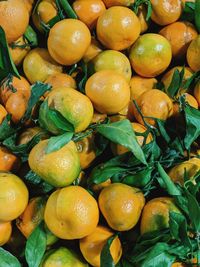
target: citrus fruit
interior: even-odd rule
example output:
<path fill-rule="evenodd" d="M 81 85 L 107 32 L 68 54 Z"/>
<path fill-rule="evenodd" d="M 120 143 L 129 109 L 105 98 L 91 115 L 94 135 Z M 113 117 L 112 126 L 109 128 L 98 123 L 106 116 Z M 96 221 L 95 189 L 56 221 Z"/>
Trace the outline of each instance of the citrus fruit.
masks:
<path fill-rule="evenodd" d="M 19 0 L 9 0 L 5 1 L 1 1 L 0 4 L 0 26 L 4 29 L 8 43 L 14 42 L 15 41 L 24 34 L 28 25 L 29 21 L 29 14 L 27 9 L 26 6 L 23 1 Z"/>
<path fill-rule="evenodd" d="M 0 125 L 2 123 L 7 114 L 7 112 L 3 105 L 0 104 Z"/>
<path fill-rule="evenodd" d="M 25 129 L 24 130 L 19 136 L 17 142 L 18 145 L 26 144 L 32 140 L 32 138 L 36 136 L 37 135 L 39 135 L 41 139 L 41 140 L 46 139 L 49 137 L 48 133 L 44 130 L 41 128 L 37 126 L 34 127 Z"/>
<path fill-rule="evenodd" d="M 99 267 L 100 267 L 100 258 L 101 252 L 106 242 L 110 237 L 114 235 L 114 232 L 109 229 L 109 228 L 102 226 L 97 226 L 93 233 L 79 240 L 80 249 L 82 254 L 88 263 L 89 262 L 92 266 Z M 117 264 L 120 259 L 122 254 L 122 250 L 121 243 L 118 237 L 116 236 L 112 243 L 110 247 L 110 252 L 114 262 L 114 264 Z"/>
<path fill-rule="evenodd" d="M 38 81 L 44 82 L 48 77 L 48 76 L 53 74 L 62 72 L 62 67 L 53 60 L 49 54 L 47 49 L 41 48 L 34 48 L 27 54 L 23 62 L 23 69 L 25 74 L 28 79 L 32 84 Z"/>
<path fill-rule="evenodd" d="M 126 7 L 116 6 L 108 8 L 98 19 L 96 29 L 97 31 L 97 37 L 100 42 L 107 48 L 115 50 L 122 50 L 126 49 L 134 43 L 138 37 L 140 33 L 140 24 L 139 20 L 133 11 L 132 11 Z"/>
<path fill-rule="evenodd" d="M 168 95 L 161 91 L 157 89 L 153 89 L 148 91 L 147 91 L 140 95 L 136 101 L 137 104 L 142 114 L 145 118 L 143 119 L 147 122 L 152 125 L 155 125 L 155 120 L 151 118 L 156 118 L 162 120 L 167 120 L 173 113 L 173 105 L 172 101 L 168 96 Z M 144 122 L 142 117 L 135 106 L 133 108 L 135 118 L 139 123 L 144 124 Z"/>
<path fill-rule="evenodd" d="M 30 46 L 26 44 L 28 43 L 27 42 L 23 36 L 21 36 L 14 42 L 9 45 L 9 51 L 12 59 L 15 65 L 18 66 L 22 64 L 23 60 L 27 54 L 30 50 Z"/>
<path fill-rule="evenodd" d="M 49 198 L 46 205 L 44 217 L 46 223 L 50 231 L 58 237 L 64 239 L 79 239 L 84 237 L 92 233 L 95 229 L 98 223 L 99 217 L 99 212 L 97 203 L 95 199 L 89 194 L 87 190 L 79 186 L 68 186 L 52 193 Z"/>
<path fill-rule="evenodd" d="M 155 88 L 157 81 L 155 78 L 146 78 L 135 75 L 131 78 L 130 82 L 131 98 L 133 100 L 135 100 L 144 92 L 152 89 Z"/>
<path fill-rule="evenodd" d="M 91 42 L 83 57 L 84 62 L 88 63 L 91 60 L 97 56 L 102 50 L 100 43 L 93 37 L 92 36 Z"/>
<path fill-rule="evenodd" d="M 12 231 L 12 227 L 11 222 L 0 222 L 0 246 L 2 246 L 7 243 L 11 236 Z"/>
<path fill-rule="evenodd" d="M 72 183 L 78 176 L 80 172 L 80 162 L 76 147 L 73 141 L 71 141 L 58 150 L 47 154 L 46 151 L 49 139 L 38 142 L 38 144 L 34 146 L 29 155 L 28 161 L 31 169 L 43 179 L 53 186 L 58 187 L 63 187 Z"/>
<path fill-rule="evenodd" d="M 56 74 L 49 75 L 47 79 L 46 78 L 45 83 L 47 83 L 51 85 L 52 86 L 52 90 L 60 87 L 65 87 L 69 88 L 67 87 L 74 88 L 75 90 L 76 86 L 76 82 L 70 75 L 62 73 L 54 73 Z"/>
<path fill-rule="evenodd" d="M 194 91 L 194 95 L 197 101 L 199 106 L 200 106 L 200 80 L 195 86 Z"/>
<path fill-rule="evenodd" d="M 179 209 L 176 206 L 173 199 L 168 197 L 158 197 L 160 198 L 155 198 L 146 203 L 143 210 L 141 217 L 141 222 L 140 226 L 141 234 L 158 230 L 161 230 L 166 228 L 169 227 L 169 211 L 173 212 L 180 213 Z"/>
<path fill-rule="evenodd" d="M 151 0 L 152 11 L 151 18 L 153 21 L 159 25 L 167 25 L 172 23 L 178 20 L 181 14 L 182 10 L 181 1 L 179 0 L 169 1 L 171 0 L 162 0 L 158 1 L 154 0 Z"/>
<path fill-rule="evenodd" d="M 168 40 L 164 37 L 158 34 L 151 33 L 147 33 L 140 36 L 130 49 L 130 55 L 129 53 L 130 62 L 134 71 L 138 74 L 145 77 L 154 77 L 160 74 L 166 70 L 169 65 L 171 61 L 172 55 L 171 46 Z"/>
<path fill-rule="evenodd" d="M 185 22 L 179 21 L 166 26 L 160 30 L 159 34 L 160 34 L 166 38 L 170 43 L 172 48 L 172 53 L 173 57 L 182 57 L 186 55 L 187 49 L 192 40 L 196 38 L 198 34 L 194 26 L 194 25 L 189 22 Z"/>
<path fill-rule="evenodd" d="M 200 63 L 199 59 L 200 55 L 200 35 L 198 35 L 190 44 L 187 50 L 187 61 L 189 66 L 192 70 L 196 72 L 200 70 Z"/>
<path fill-rule="evenodd" d="M 84 22 L 87 25 L 89 29 L 93 29 L 96 25 L 98 17 L 106 10 L 105 6 L 103 1 L 99 0 L 86 0 L 88 1 L 82 0 L 75 0 L 72 5 L 74 10 L 76 13 L 80 21 Z"/>
<path fill-rule="evenodd" d="M 81 257 L 72 250 L 65 247 L 59 247 L 59 248 L 48 251 L 44 256 L 40 265 L 40 267 L 88 267 L 88 264 L 83 261 Z"/>
<path fill-rule="evenodd" d="M 94 70 L 96 72 L 103 70 L 113 70 L 120 74 L 124 76 L 125 79 L 129 82 L 131 78 L 131 66 L 129 61 L 127 57 L 122 53 L 118 51 L 112 50 L 105 50 L 96 56 L 92 61 Z"/>
<path fill-rule="evenodd" d="M 85 24 L 79 20 L 73 19 L 64 19 L 64 20 L 57 22 L 50 30 L 47 44 L 49 53 L 55 61 L 63 65 L 71 65 L 76 63 L 83 57 L 89 46 L 91 41 L 91 35 L 89 30 Z"/>
<path fill-rule="evenodd" d="M 47 101 L 49 107 L 53 108 L 62 114 L 62 115 L 74 128 L 76 132 L 80 132 L 85 130 L 89 125 L 92 119 L 93 115 L 93 107 L 91 102 L 89 98 L 83 94 L 72 88 L 59 87 L 55 89 L 48 94 Z M 43 104 L 40 109 L 39 116 L 40 120 L 45 128 L 51 132 L 56 134 L 60 131 L 54 123 L 49 123 L 48 117 L 48 112 Z"/>
<path fill-rule="evenodd" d="M 134 0 L 103 0 L 107 8 L 113 6 L 128 6 L 133 3 L 134 3 Z"/>
<path fill-rule="evenodd" d="M 20 166 L 20 162 L 19 158 L 6 148 L 7 147 L 0 146 L 0 171 L 14 171 L 18 170 L 19 166 Z"/>
<path fill-rule="evenodd" d="M 141 33 L 143 33 L 147 31 L 149 26 L 149 24 L 147 20 L 146 21 L 147 14 L 147 10 L 145 5 L 143 4 L 139 6 L 137 15 L 140 23 L 141 29 Z"/>
<path fill-rule="evenodd" d="M 186 267 L 186 265 L 180 262 L 176 262 L 172 264 L 171 267 Z"/>
<path fill-rule="evenodd" d="M 29 13 L 30 14 L 33 7 L 33 5 L 35 1 L 36 0 L 23 0 L 24 4 L 25 4 L 27 9 Z"/>
<path fill-rule="evenodd" d="M 118 183 L 114 183 L 106 187 L 101 191 L 98 199 L 99 207 L 101 211 L 109 226 L 113 229 L 119 231 L 125 231 L 129 230 L 134 227 L 137 223 L 140 217 L 142 209 L 145 203 L 145 199 L 143 194 L 140 189 L 129 186 L 125 184 Z"/>
<path fill-rule="evenodd" d="M 21 179 L 17 176 L 13 174 L 4 172 L 0 172 L 0 220 L 1 222 L 5 222 L 13 220 L 23 213 L 28 203 L 28 191 L 25 185 Z"/>
<path fill-rule="evenodd" d="M 103 70 L 94 74 L 87 80 L 85 90 L 86 94 L 92 102 L 94 107 L 98 112 L 103 113 L 110 114 L 114 114 L 118 112 L 124 108 L 129 102 L 130 98 L 130 89 L 129 85 L 124 77 L 120 74 L 115 71 L 111 70 Z"/>

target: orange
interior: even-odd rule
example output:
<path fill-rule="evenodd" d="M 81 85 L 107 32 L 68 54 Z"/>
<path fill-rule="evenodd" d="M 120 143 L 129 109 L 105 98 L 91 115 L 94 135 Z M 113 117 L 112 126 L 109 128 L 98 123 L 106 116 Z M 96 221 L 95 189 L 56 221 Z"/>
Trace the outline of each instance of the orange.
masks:
<path fill-rule="evenodd" d="M 178 20 L 181 14 L 182 10 L 181 1 L 179 0 L 172 0 L 174 1 L 166 0 L 162 0 L 158 1 L 154 0 L 151 0 L 152 9 L 152 13 L 151 18 L 154 22 L 160 25 L 167 25 L 172 23 Z"/>
<path fill-rule="evenodd" d="M 57 22 L 51 29 L 49 33 L 48 41 L 47 42 L 48 50 L 53 59 L 57 62 L 63 65 L 71 65 L 76 63 L 83 57 L 87 50 L 90 44 L 91 40 L 91 35 L 89 30 L 85 24 L 79 20 L 73 19 L 64 19 L 64 20 Z"/>
<path fill-rule="evenodd" d="M 28 191 L 23 181 L 17 176 L 13 174 L 4 172 L 0 172 L 0 221 L 3 222 L 7 222 L 15 219 L 20 215 L 22 214 L 26 207 L 28 203 Z"/>
<path fill-rule="evenodd" d="M 111 184 L 111 180 L 109 179 L 104 182 L 97 184 L 93 184 L 92 186 L 92 190 L 97 193 L 98 193 L 103 189 Z"/>
<path fill-rule="evenodd" d="M 30 46 L 23 47 L 25 44 L 26 46 L 27 42 L 23 36 L 22 36 L 16 40 L 12 45 L 9 45 L 9 51 L 12 59 L 15 65 L 18 66 L 22 64 L 23 60 L 29 51 L 30 50 Z M 19 46 L 23 46 L 22 47 L 17 47 Z"/>
<path fill-rule="evenodd" d="M 78 176 L 80 172 L 80 162 L 76 147 L 73 141 L 71 141 L 58 150 L 47 154 L 45 153 L 49 139 L 38 142 L 38 144 L 34 146 L 29 155 L 28 161 L 31 169 L 43 179 L 53 186 L 58 187 L 62 187 L 71 184 Z"/>
<path fill-rule="evenodd" d="M 100 258 L 101 252 L 106 242 L 110 237 L 114 235 L 114 232 L 109 229 L 109 228 L 102 226 L 97 226 L 97 227 L 94 231 L 94 232 L 80 240 L 79 242 L 80 248 L 82 254 L 88 263 L 89 262 L 92 266 L 99 267 L 100 267 Z M 110 252 L 114 262 L 114 264 L 117 264 L 120 259 L 122 254 L 122 250 L 121 243 L 118 237 L 116 236 L 112 243 L 110 247 Z"/>
<path fill-rule="evenodd" d="M 132 67 L 135 72 L 140 75 L 146 77 L 154 77 L 160 74 L 166 70 L 169 65 L 171 61 L 172 55 L 171 47 L 169 41 L 161 35 L 152 33 L 148 33 L 140 36 L 131 48 L 129 56 Z"/>
<path fill-rule="evenodd" d="M 187 61 L 189 66 L 192 70 L 196 72 L 200 70 L 200 60 L 199 62 L 200 54 L 200 35 L 198 35 L 190 44 L 187 50 Z"/>
<path fill-rule="evenodd" d="M 54 73 L 56 74 L 49 75 L 47 79 L 46 78 L 45 83 L 47 83 L 51 85 L 52 86 L 52 90 L 60 87 L 64 87 L 68 88 L 68 87 L 76 89 L 76 82 L 70 75 L 62 73 Z"/>
<path fill-rule="evenodd" d="M 51 194 L 47 202 L 45 210 L 44 218 L 47 225 L 51 232 L 55 234 L 58 237 L 64 239 L 79 239 L 84 237 L 92 233 L 95 229 L 98 223 L 99 217 L 99 213 L 98 206 L 96 200 L 92 197 L 88 191 L 83 188 L 79 186 L 69 186 L 62 189 L 56 191 Z"/>
<path fill-rule="evenodd" d="M 92 119 L 93 115 L 93 107 L 91 102 L 89 98 L 75 89 L 71 88 L 60 87 L 60 88 L 55 89 L 49 93 L 47 98 L 48 104 L 51 108 L 53 108 L 61 113 L 64 118 L 73 125 L 75 132 L 80 132 L 85 130 L 89 125 Z M 54 123 L 49 123 L 47 115 L 48 114 L 43 104 L 40 109 L 39 117 L 41 122 L 43 126 L 51 132 L 56 134 L 60 131 Z"/>
<path fill-rule="evenodd" d="M 8 0 L 6 1 L 1 1 L 0 4 L 0 26 L 4 29 L 8 43 L 14 42 L 15 41 L 24 34 L 29 22 L 29 14 L 25 4 L 20 0 Z"/>
<path fill-rule="evenodd" d="M 36 0 L 23 0 L 24 4 L 25 4 L 27 9 L 29 13 L 30 14 L 33 7 L 33 5 L 35 1 Z"/>
<path fill-rule="evenodd" d="M 152 89 L 155 88 L 157 81 L 155 78 L 146 78 L 135 75 L 135 76 L 132 77 L 130 81 L 131 96 L 131 100 L 135 100 L 144 92 Z"/>
<path fill-rule="evenodd" d="M 26 144 L 31 141 L 32 138 L 38 134 L 40 134 L 41 139 L 44 140 L 42 139 L 47 139 L 49 136 L 47 132 L 41 128 L 36 126 L 36 127 L 29 128 L 25 129 L 24 130 L 19 136 L 17 142 L 18 145 Z"/>
<path fill-rule="evenodd" d="M 191 95 L 187 93 L 182 94 L 185 96 L 185 99 L 188 104 L 194 108 L 198 109 L 198 103 L 196 99 Z M 178 102 L 173 102 L 173 116 L 177 117 L 180 113 L 180 107 Z M 178 118 L 179 120 L 179 117 Z"/>
<path fill-rule="evenodd" d="M 93 37 L 92 36 L 91 42 L 83 57 L 84 62 L 88 63 L 86 62 L 88 62 L 97 56 L 102 50 L 100 43 Z"/>
<path fill-rule="evenodd" d="M 142 209 L 145 203 L 145 199 L 143 194 L 140 189 L 129 186 L 125 184 L 118 183 L 114 183 L 104 188 L 101 192 L 98 199 L 99 207 L 101 211 L 109 226 L 113 229 L 119 231 L 125 231 L 129 230 L 134 227 L 137 223 L 140 217 Z"/>
<path fill-rule="evenodd" d="M 129 102 L 130 98 L 130 88 L 125 78 L 120 74 L 115 71 L 111 70 L 103 70 L 94 74 L 87 80 L 85 88 L 86 95 L 89 97 L 92 102 L 94 107 L 98 112 L 103 113 L 110 114 L 114 114 L 118 112 L 124 108 Z"/>
<path fill-rule="evenodd" d="M 125 153 L 129 150 L 123 146 L 118 144 L 114 144 L 113 142 L 111 149 L 112 147 L 112 150 L 115 155 L 119 155 Z M 141 124 L 134 122 L 130 124 L 132 124 L 132 129 L 133 127 L 134 132 L 141 134 L 143 134 L 147 131 L 146 127 L 145 127 Z M 136 135 L 137 140 L 140 146 L 142 146 L 144 141 L 144 136 L 140 135 Z M 150 143 L 153 139 L 152 135 L 149 133 L 146 139 L 145 144 L 146 144 Z"/>
<path fill-rule="evenodd" d="M 88 267 L 88 264 L 84 262 L 80 256 L 72 250 L 67 248 L 68 247 L 58 247 L 60 248 L 49 250 L 51 251 L 47 251 L 42 260 L 40 267 Z"/>
<path fill-rule="evenodd" d="M 197 101 L 199 106 L 200 106 L 200 80 L 195 86 L 194 91 L 194 95 Z"/>
<path fill-rule="evenodd" d="M 178 21 L 166 26 L 160 30 L 159 34 L 160 34 L 166 38 L 170 43 L 172 48 L 172 53 L 173 57 L 182 57 L 186 55 L 187 49 L 192 40 L 196 38 L 198 34 L 193 24 L 190 24 L 192 23 L 185 21 L 187 22 Z"/>
<path fill-rule="evenodd" d="M 57 14 L 57 9 L 56 5 L 55 0 L 41 0 L 35 9 L 32 15 L 32 19 L 35 26 L 38 30 L 42 32 L 43 30 L 41 24 L 42 23 L 48 24 L 49 21 L 54 18 Z"/>
<path fill-rule="evenodd" d="M 27 101 L 29 100 L 31 94 L 30 85 L 29 83 L 24 77 L 20 76 L 20 79 L 16 77 L 12 77 L 12 81 L 8 83 L 6 80 L 1 86 L 0 89 L 0 97 L 3 104 L 5 105 L 9 97 L 15 93 L 15 91 L 20 92 L 21 92 Z M 14 93 L 13 91 L 14 89 Z"/>
<path fill-rule="evenodd" d="M 168 96 L 168 95 L 161 91 L 157 89 L 153 89 L 148 91 L 147 91 L 140 95 L 136 102 L 141 112 L 144 117 L 151 117 L 156 118 L 162 120 L 167 120 L 173 113 L 173 105 L 172 101 Z M 139 123 L 144 124 L 143 120 L 141 116 L 134 105 L 133 109 L 135 118 Z M 155 120 L 150 118 L 145 118 L 145 121 L 152 125 L 155 125 Z"/>
<path fill-rule="evenodd" d="M 28 102 L 26 98 L 23 93 L 19 91 L 19 92 L 14 93 L 10 95 L 6 103 L 6 105 L 5 107 L 8 113 L 12 115 L 11 119 L 14 123 L 18 123 L 24 115 L 25 114 Z"/>
<path fill-rule="evenodd" d="M 124 76 L 125 79 L 129 82 L 131 78 L 132 71 L 131 70 L 131 66 L 128 58 L 122 53 L 118 51 L 112 50 L 105 50 L 97 55 L 92 61 L 94 70 L 96 72 L 103 70 L 113 70 Z"/>
<path fill-rule="evenodd" d="M 186 265 L 180 262 L 176 262 L 172 264 L 171 267 L 186 267 Z"/>
<path fill-rule="evenodd" d="M 0 146 L 0 171 L 15 171 L 19 168 L 20 164 L 20 162 L 19 158 L 10 152 L 6 147 Z"/>
<path fill-rule="evenodd" d="M 102 122 L 107 118 L 107 114 L 103 114 L 96 112 L 94 112 L 92 120 L 92 123 L 97 123 Z"/>
<path fill-rule="evenodd" d="M 0 222 L 0 246 L 2 246 L 7 243 L 11 236 L 12 231 L 12 227 L 11 222 Z"/>
<path fill-rule="evenodd" d="M 115 50 L 122 50 L 126 49 L 134 43 L 138 37 L 140 33 L 140 24 L 139 20 L 133 11 L 126 7 L 115 6 L 108 9 L 98 18 L 96 30 L 97 30 L 97 37 L 102 44 L 107 48 Z"/>
<path fill-rule="evenodd" d="M 0 104 L 0 125 L 2 123 L 7 114 L 7 112 L 3 105 Z"/>
<path fill-rule="evenodd" d="M 80 160 L 81 169 L 83 169 L 83 170 L 89 167 L 93 161 L 96 157 L 95 149 L 94 136 L 93 134 L 90 135 L 77 142 L 76 141 L 76 145 Z"/>
<path fill-rule="evenodd" d="M 134 0 L 103 0 L 107 8 L 111 7 L 112 6 L 128 6 L 133 3 L 134 3 Z"/>
<path fill-rule="evenodd" d="M 165 87 L 166 94 L 168 92 L 167 90 L 172 80 L 173 76 L 174 73 L 176 69 L 180 72 L 182 71 L 183 67 L 184 66 L 178 66 L 174 67 L 165 73 L 161 80 Z M 193 74 L 193 73 L 191 69 L 187 67 L 184 68 L 183 85 Z M 185 91 L 181 87 L 178 94 Z"/>
<path fill-rule="evenodd" d="M 147 31 L 148 29 L 148 24 L 149 24 L 147 20 L 146 21 L 147 11 L 146 7 L 144 4 L 139 6 L 137 15 L 140 22 L 141 28 L 141 33 L 143 33 Z"/>
<path fill-rule="evenodd" d="M 48 76 L 53 74 L 62 72 L 62 67 L 53 60 L 49 54 L 47 49 L 41 48 L 34 48 L 27 54 L 23 62 L 23 69 L 26 76 L 30 82 L 32 84 L 38 81 L 44 82 L 48 77 Z"/>
<path fill-rule="evenodd" d="M 141 218 L 141 222 L 140 226 L 141 234 L 158 230 L 161 230 L 166 228 L 169 227 L 169 213 L 170 211 L 178 213 L 180 213 L 179 209 L 176 206 L 172 198 L 166 197 L 158 197 L 160 198 L 155 198 L 149 201 L 144 207 Z"/>
<path fill-rule="evenodd" d="M 99 0 L 75 0 L 72 5 L 74 10 L 76 13 L 79 19 L 87 25 L 89 29 L 93 29 L 96 25 L 98 17 L 106 10 L 105 6 L 103 1 Z"/>

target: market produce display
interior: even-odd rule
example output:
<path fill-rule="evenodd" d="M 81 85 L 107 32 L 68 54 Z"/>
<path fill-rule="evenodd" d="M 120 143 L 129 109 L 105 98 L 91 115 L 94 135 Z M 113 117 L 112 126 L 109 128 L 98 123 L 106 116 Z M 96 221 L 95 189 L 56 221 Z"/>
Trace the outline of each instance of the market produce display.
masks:
<path fill-rule="evenodd" d="M 1 0 L 0 5 L 0 267 L 173 267 L 200 267 L 200 61 L 200 0 L 27 0 Z"/>

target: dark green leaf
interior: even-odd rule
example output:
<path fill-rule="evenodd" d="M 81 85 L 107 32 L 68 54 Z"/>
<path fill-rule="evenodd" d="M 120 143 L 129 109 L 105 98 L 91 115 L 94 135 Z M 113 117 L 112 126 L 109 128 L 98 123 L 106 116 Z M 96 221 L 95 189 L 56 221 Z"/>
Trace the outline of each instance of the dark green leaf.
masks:
<path fill-rule="evenodd" d="M 46 148 L 45 151 L 46 154 L 56 151 L 60 149 L 65 145 L 71 140 L 73 136 L 73 132 L 68 132 L 64 134 L 59 136 L 53 137 L 52 136 L 49 140 Z"/>
<path fill-rule="evenodd" d="M 27 40 L 31 47 L 32 46 L 37 46 L 38 44 L 37 34 L 36 33 L 30 25 L 29 25 L 26 30 L 24 34 L 25 39 Z"/>
<path fill-rule="evenodd" d="M 20 76 L 16 67 L 11 58 L 8 47 L 6 39 L 5 33 L 2 27 L 0 25 L 0 81 L 2 80 L 10 74 L 11 74 L 19 78 L 20 78 Z"/>
<path fill-rule="evenodd" d="M 142 162 L 142 163 L 147 164 L 144 154 L 140 146 L 137 141 L 136 137 L 131 124 L 129 120 L 123 120 L 121 121 L 120 121 L 108 124 L 100 125 L 97 128 L 97 132 L 98 132 L 113 142 L 121 145 L 129 149 L 134 154 L 136 158 Z"/>
<path fill-rule="evenodd" d="M 195 0 L 195 25 L 199 33 L 200 33 L 200 0 Z"/>
<path fill-rule="evenodd" d="M 14 256 L 9 252 L 5 250 L 1 247 L 0 248 L 0 267 L 21 267 L 21 265 L 17 258 Z"/>
<path fill-rule="evenodd" d="M 181 195 L 181 193 L 177 186 L 176 186 L 168 175 L 163 168 L 159 162 L 158 163 L 158 171 L 161 177 L 163 182 L 164 182 L 165 188 L 170 195 L 175 196 Z"/>
<path fill-rule="evenodd" d="M 157 129 L 159 130 L 160 134 L 166 142 L 166 143 L 170 143 L 171 139 L 166 130 L 165 125 L 165 121 L 164 121 L 157 119 L 156 118 Z"/>
<path fill-rule="evenodd" d="M 182 82 L 180 74 L 178 69 L 175 69 L 171 82 L 169 86 L 166 90 L 167 94 L 171 97 L 174 97 L 176 95 L 180 88 Z"/>
<path fill-rule="evenodd" d="M 78 84 L 78 88 L 80 92 L 85 93 L 85 85 L 87 81 L 88 77 L 88 68 L 86 63 L 83 62 L 85 61 L 80 61 L 79 63 L 81 71 L 77 76 Z"/>
<path fill-rule="evenodd" d="M 129 174 L 122 179 L 123 183 L 136 187 L 138 187 L 140 188 L 145 186 L 150 181 L 152 177 L 151 176 L 153 169 L 152 167 L 148 167 L 141 171 L 138 171 L 134 174 Z"/>
<path fill-rule="evenodd" d="M 146 21 L 147 21 L 151 18 L 152 12 L 152 8 L 151 1 L 147 1 L 145 2 L 147 6 L 147 10 Z"/>
<path fill-rule="evenodd" d="M 77 18 L 77 16 L 75 12 L 72 7 L 67 0 L 58 0 L 58 1 L 66 14 L 68 18 L 78 19 Z"/>
<path fill-rule="evenodd" d="M 8 114 L 0 125 L 0 141 L 2 141 L 7 138 L 11 136 L 12 134 L 16 132 L 16 129 L 15 128 L 11 126 L 11 115 Z"/>
<path fill-rule="evenodd" d="M 25 257 L 29 267 L 37 267 L 40 265 L 41 261 L 46 249 L 46 236 L 45 231 L 43 227 L 43 224 L 41 223 L 36 227 L 27 240 L 25 250 Z"/>
<path fill-rule="evenodd" d="M 110 252 L 110 247 L 113 241 L 116 237 L 116 235 L 115 235 L 113 236 L 112 236 L 108 239 L 101 252 L 100 259 L 100 267 L 115 267 L 115 265 L 113 261 L 113 259 Z"/>
<path fill-rule="evenodd" d="M 200 207 L 198 202 L 194 196 L 187 190 L 185 190 L 185 193 L 188 200 L 188 204 L 189 216 L 192 223 L 196 231 L 199 232 L 200 230 Z"/>
<path fill-rule="evenodd" d="M 185 2 L 185 4 L 184 8 L 182 12 L 181 19 L 182 20 L 193 22 L 194 20 L 195 13 L 194 15 L 195 7 L 195 3 L 193 2 Z"/>

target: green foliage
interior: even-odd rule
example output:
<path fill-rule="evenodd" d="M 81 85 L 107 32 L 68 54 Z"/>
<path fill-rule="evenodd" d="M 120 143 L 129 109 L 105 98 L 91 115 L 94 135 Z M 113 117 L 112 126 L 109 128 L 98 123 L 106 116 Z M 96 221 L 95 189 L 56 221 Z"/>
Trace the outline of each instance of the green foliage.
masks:
<path fill-rule="evenodd" d="M 22 266 L 16 257 L 12 255 L 12 254 L 1 247 L 0 248 L 0 267 L 20 267 Z"/>
<path fill-rule="evenodd" d="M 115 267 L 115 265 L 113 261 L 113 259 L 110 252 L 110 247 L 113 241 L 116 237 L 116 235 L 115 235 L 113 236 L 112 236 L 108 239 L 101 252 L 100 259 L 100 267 Z"/>

